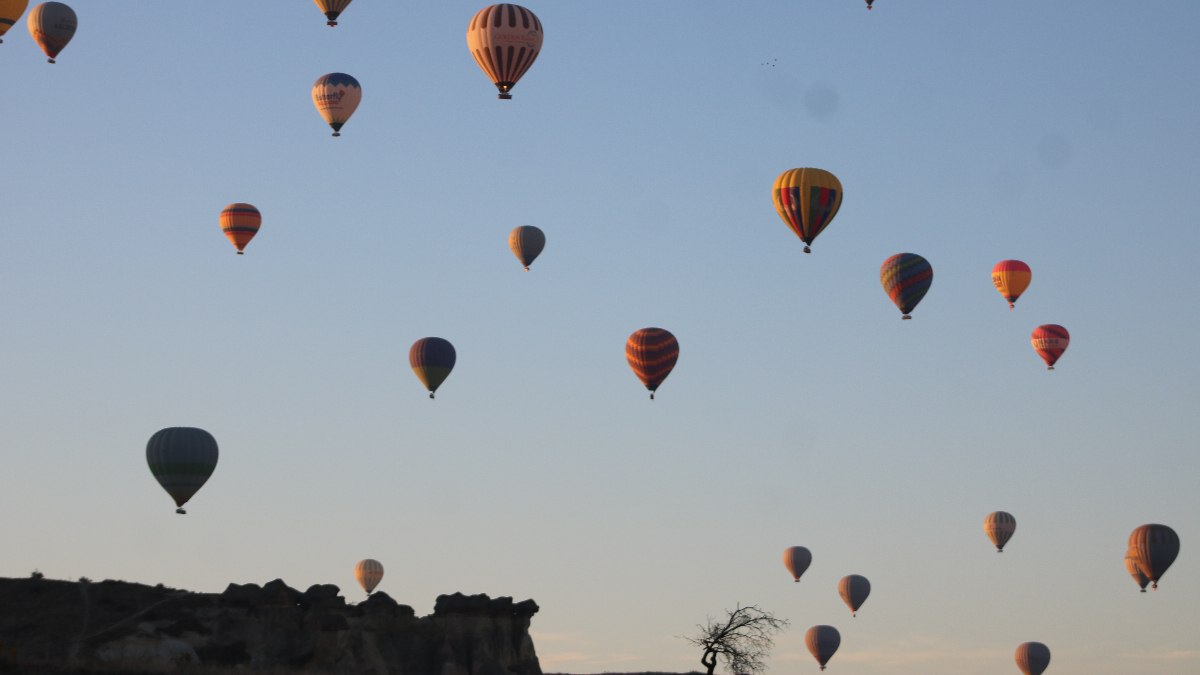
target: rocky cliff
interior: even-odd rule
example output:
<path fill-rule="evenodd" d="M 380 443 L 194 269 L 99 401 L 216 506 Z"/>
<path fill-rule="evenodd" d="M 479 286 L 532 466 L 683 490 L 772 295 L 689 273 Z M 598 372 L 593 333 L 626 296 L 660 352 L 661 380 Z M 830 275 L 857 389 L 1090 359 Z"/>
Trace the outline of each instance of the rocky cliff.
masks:
<path fill-rule="evenodd" d="M 369 675 L 542 675 L 528 628 L 538 606 L 531 600 L 514 603 L 511 598 L 456 594 L 438 596 L 433 614 L 418 618 L 412 609 L 378 592 L 362 603 L 348 606 L 335 585 L 316 585 L 301 593 L 277 579 L 262 586 L 230 584 L 222 594 L 205 594 L 117 581 L 98 582 L 0 578 L 0 672 L 117 672 L 169 672 L 176 669 L 218 672 L 226 670 Z"/>

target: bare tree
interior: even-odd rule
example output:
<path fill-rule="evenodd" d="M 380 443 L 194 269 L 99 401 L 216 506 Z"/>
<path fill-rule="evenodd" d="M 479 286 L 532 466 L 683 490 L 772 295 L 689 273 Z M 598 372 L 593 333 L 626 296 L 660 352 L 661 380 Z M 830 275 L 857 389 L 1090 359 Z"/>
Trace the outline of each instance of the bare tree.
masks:
<path fill-rule="evenodd" d="M 713 674 L 720 657 L 730 672 L 751 674 L 764 672 L 768 668 L 764 662 L 773 646 L 773 635 L 789 625 L 787 620 L 779 619 L 755 605 L 743 606 L 739 603 L 734 610 L 726 610 L 728 616 L 723 619 L 707 618 L 706 624 L 697 624 L 698 633 L 694 637 L 680 636 L 690 643 L 703 649 L 701 661 L 709 675 Z"/>

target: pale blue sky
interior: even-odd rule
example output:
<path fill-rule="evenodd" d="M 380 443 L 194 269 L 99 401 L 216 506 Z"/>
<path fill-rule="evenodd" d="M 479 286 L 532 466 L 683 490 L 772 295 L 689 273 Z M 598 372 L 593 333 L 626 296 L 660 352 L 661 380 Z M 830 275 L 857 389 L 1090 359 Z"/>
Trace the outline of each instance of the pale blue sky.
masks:
<path fill-rule="evenodd" d="M 51 67 L 19 23 L 0 46 L 6 138 L 0 169 L 0 345 L 6 355 L 0 392 L 0 575 L 113 578 L 218 592 L 229 582 L 337 583 L 354 600 L 353 563 L 372 556 L 387 568 L 380 589 L 426 614 L 438 593 L 461 592 L 536 598 L 535 640 L 545 671 L 691 670 L 700 656 L 676 636 L 734 603 L 756 603 L 793 622 L 771 657 L 772 673 L 816 671 L 802 640 L 810 624 L 835 624 L 844 639 L 829 672 L 866 675 L 1010 674 L 1019 642 L 1042 640 L 1054 653 L 1048 675 L 1177 675 L 1200 671 L 1200 563 L 1192 548 L 1200 530 L 1196 274 L 1200 94 L 1195 3 L 890 1 L 754 2 L 552 2 L 530 6 L 546 27 L 543 54 L 505 103 L 466 52 L 465 25 L 481 3 L 356 0 L 333 30 L 309 1 L 113 3 L 75 0 L 80 31 Z M 158 428 L 200 425 L 219 440 L 221 464 L 181 518 L 145 468 L 144 443 Z M 780 171 L 804 165 L 832 170 L 846 187 L 843 208 L 809 255 L 773 211 L 769 191 Z M 1157 593 L 1140 595 L 1122 567 L 1127 533 L 1146 521 L 1172 525 L 1184 547 Z M 669 328 L 681 342 L 680 362 L 652 404 L 623 360 L 624 338 L 643 325 Z M 931 292 L 905 323 L 879 286 L 878 264 L 901 250 L 923 254 L 936 270 Z M 309 99 L 313 80 L 337 70 L 363 83 L 363 103 L 335 140 Z M 427 334 L 453 341 L 459 365 L 431 403 L 407 366 L 408 345 Z M 240 258 L 219 231 L 218 212 L 234 200 L 258 205 L 264 227 Z M 1030 263 L 1034 282 L 1011 313 L 990 282 L 991 265 L 1008 257 Z M 1030 348 L 1029 333 L 1041 322 L 1066 325 L 1073 344 L 1051 374 Z M 522 223 L 542 227 L 549 243 L 528 274 L 507 251 L 507 231 Z M 982 532 L 982 516 L 999 508 L 1015 514 L 1019 527 L 1005 554 L 996 556 Z M 854 621 L 836 595 L 836 580 L 853 572 L 871 579 L 873 594 Z M 792 544 L 810 547 L 815 561 L 800 585 L 791 583 L 779 555 Z"/>

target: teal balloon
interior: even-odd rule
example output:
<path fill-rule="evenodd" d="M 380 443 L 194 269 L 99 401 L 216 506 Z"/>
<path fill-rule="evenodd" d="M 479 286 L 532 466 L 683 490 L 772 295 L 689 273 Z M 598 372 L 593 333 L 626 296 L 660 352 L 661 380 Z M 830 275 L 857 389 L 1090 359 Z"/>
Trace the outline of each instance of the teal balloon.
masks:
<path fill-rule="evenodd" d="M 215 438 L 205 430 L 188 427 L 173 427 L 159 430 L 147 442 L 146 457 L 151 473 L 176 504 L 178 514 L 186 513 L 182 507 L 206 482 L 213 472 L 218 460 L 218 448 Z"/>

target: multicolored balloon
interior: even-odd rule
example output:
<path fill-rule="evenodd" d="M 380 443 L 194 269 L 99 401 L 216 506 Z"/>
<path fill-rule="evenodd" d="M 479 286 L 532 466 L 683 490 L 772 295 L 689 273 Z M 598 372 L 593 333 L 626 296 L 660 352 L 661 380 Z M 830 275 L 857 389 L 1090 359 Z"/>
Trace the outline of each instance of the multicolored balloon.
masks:
<path fill-rule="evenodd" d="M 820 670 L 825 670 L 827 662 L 832 658 L 840 645 L 840 634 L 835 627 L 824 625 L 817 625 L 808 629 L 805 636 L 805 641 L 807 648 L 820 665 Z"/>
<path fill-rule="evenodd" d="M 24 12 L 28 5 L 28 0 L 0 0 L 0 39 L 14 25 Z"/>
<path fill-rule="evenodd" d="M 319 9 L 324 13 L 327 19 L 327 25 L 333 27 L 337 25 L 337 20 L 341 12 L 343 12 L 352 0 L 313 0 Z"/>
<path fill-rule="evenodd" d="M 54 64 L 57 56 L 71 40 L 77 29 L 77 16 L 69 6 L 60 2 L 45 2 L 33 7 L 27 18 L 27 25 L 29 32 L 48 58 L 49 63 Z"/>
<path fill-rule="evenodd" d="M 1026 263 L 1016 260 L 1003 260 L 995 265 L 992 271 L 992 279 L 996 288 L 1010 305 L 1010 310 L 1015 307 L 1015 302 L 1026 289 L 1031 281 L 1031 270 Z"/>
<path fill-rule="evenodd" d="M 1142 572 L 1139 564 L 1136 558 L 1136 554 L 1131 551 L 1127 551 L 1124 560 L 1126 570 L 1140 588 L 1140 592 L 1145 593 L 1147 585 L 1150 583 L 1150 579 Z"/>
<path fill-rule="evenodd" d="M 1133 530 L 1128 539 L 1128 555 L 1134 559 L 1143 575 L 1151 581 L 1152 588 L 1156 590 L 1158 582 L 1175 560 L 1180 550 L 1180 540 L 1176 532 L 1168 526 L 1159 524 L 1145 524 Z"/>
<path fill-rule="evenodd" d="M 1016 521 L 1012 515 L 1003 511 L 995 511 L 984 517 L 984 530 L 986 534 L 996 548 L 998 553 L 1002 553 L 1005 545 L 1016 531 Z"/>
<path fill-rule="evenodd" d="M 1054 365 L 1069 346 L 1070 338 L 1067 329 L 1060 325 L 1054 324 L 1046 324 L 1036 327 L 1031 336 L 1031 344 L 1037 353 L 1047 365 L 1048 370 L 1054 370 Z"/>
<path fill-rule="evenodd" d="M 410 365 L 417 377 L 425 386 L 429 392 L 429 398 L 433 399 L 436 391 L 450 374 L 456 362 L 456 352 L 451 342 L 439 337 L 427 337 L 418 340 L 411 346 L 409 354 Z"/>
<path fill-rule="evenodd" d="M 839 594 L 844 602 L 852 611 L 852 617 L 856 617 L 856 613 L 870 594 L 871 587 L 868 579 L 860 575 L 853 574 L 842 578 L 839 582 L 838 587 Z"/>
<path fill-rule="evenodd" d="M 885 260 L 880 269 L 881 282 L 889 297 L 900 310 L 904 320 L 911 319 L 911 313 L 930 288 L 934 272 L 928 261 L 919 255 L 910 253 L 901 253 L 892 256 Z"/>
<path fill-rule="evenodd" d="M 793 578 L 794 582 L 799 582 L 803 574 L 811 564 L 812 558 L 811 553 L 806 547 L 800 546 L 793 546 L 786 549 L 783 554 L 783 564 Z"/>
<path fill-rule="evenodd" d="M 543 38 L 542 24 L 530 10 L 514 4 L 503 3 L 489 6 L 476 13 L 469 23 L 466 36 L 468 47 L 478 65 L 499 89 L 499 99 L 511 99 L 511 90 L 536 59 L 540 52 Z"/>
<path fill-rule="evenodd" d="M 669 331 L 660 328 L 648 327 L 636 331 L 629 336 L 625 350 L 628 363 L 636 375 L 650 392 L 650 399 L 653 400 L 657 389 L 673 369 L 678 359 L 679 347 L 677 340 Z"/>
<path fill-rule="evenodd" d="M 358 562 L 355 566 L 354 574 L 357 581 L 367 594 L 370 595 L 380 582 L 384 574 L 384 570 L 382 564 L 376 560 L 372 559 L 365 559 Z"/>
<path fill-rule="evenodd" d="M 362 91 L 360 84 L 354 77 L 344 73 L 329 73 L 318 78 L 312 87 L 312 97 L 317 110 L 333 130 L 332 136 L 337 137 L 341 135 L 339 131 L 353 114 L 361 101 Z"/>
<path fill-rule="evenodd" d="M 1042 675 L 1050 663 L 1050 651 L 1045 644 L 1038 642 L 1025 642 L 1017 647 L 1014 657 L 1017 667 L 1026 675 Z"/>
<path fill-rule="evenodd" d="M 544 249 L 545 237 L 543 231 L 536 227 L 527 225 L 514 228 L 509 234 L 509 247 L 524 267 L 525 271 L 529 271 L 530 265 Z"/>
<path fill-rule="evenodd" d="M 152 435 L 147 444 L 146 457 L 150 470 L 159 483 L 175 502 L 178 515 L 187 513 L 182 507 L 205 483 L 213 472 L 218 460 L 218 448 L 214 437 L 205 430 L 188 427 L 164 428 Z"/>
<path fill-rule="evenodd" d="M 225 235 L 236 248 L 237 255 L 242 255 L 245 247 L 261 228 L 261 214 L 255 206 L 247 203 L 232 203 L 225 207 L 220 214 L 220 226 Z"/>
<path fill-rule="evenodd" d="M 780 217 L 805 244 L 804 253 L 811 253 L 810 246 L 815 239 L 830 223 L 839 209 L 843 198 L 843 189 L 839 180 L 830 172 L 816 168 L 797 168 L 784 171 L 775 181 L 772 194 L 775 207 Z"/>

